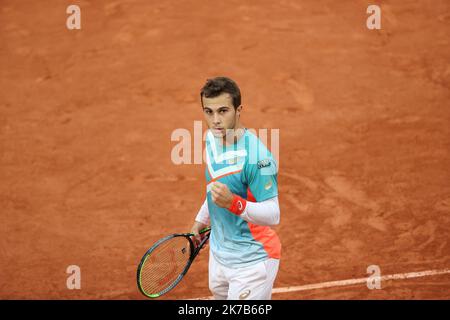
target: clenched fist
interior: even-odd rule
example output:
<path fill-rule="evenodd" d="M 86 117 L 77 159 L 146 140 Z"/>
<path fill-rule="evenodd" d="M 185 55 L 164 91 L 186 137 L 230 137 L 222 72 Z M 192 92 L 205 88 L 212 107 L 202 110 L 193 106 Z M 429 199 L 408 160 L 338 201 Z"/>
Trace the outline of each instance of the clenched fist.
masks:
<path fill-rule="evenodd" d="M 217 182 L 213 182 L 213 184 L 211 188 L 211 194 L 213 202 L 218 206 L 224 208 L 230 208 L 233 202 L 233 195 L 226 185 L 220 182 L 216 181 Z"/>

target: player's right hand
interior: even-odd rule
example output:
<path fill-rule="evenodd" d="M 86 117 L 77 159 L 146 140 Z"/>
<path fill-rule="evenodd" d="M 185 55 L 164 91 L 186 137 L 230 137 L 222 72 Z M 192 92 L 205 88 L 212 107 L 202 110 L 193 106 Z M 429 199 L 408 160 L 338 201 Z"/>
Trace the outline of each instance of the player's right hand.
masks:
<path fill-rule="evenodd" d="M 200 234 L 200 231 L 206 227 L 207 226 L 197 221 L 195 221 L 194 224 L 191 229 L 190 233 L 194 234 L 191 238 L 195 245 L 196 248 L 200 243 L 204 236 L 205 235 Z"/>

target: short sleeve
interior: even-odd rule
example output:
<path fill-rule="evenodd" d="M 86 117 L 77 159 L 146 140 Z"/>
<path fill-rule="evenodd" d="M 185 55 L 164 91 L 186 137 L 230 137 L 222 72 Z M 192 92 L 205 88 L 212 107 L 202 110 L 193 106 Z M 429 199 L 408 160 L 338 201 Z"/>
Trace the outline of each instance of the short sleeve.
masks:
<path fill-rule="evenodd" d="M 262 157 L 260 156 L 254 161 L 249 161 L 245 164 L 244 171 L 247 185 L 258 203 L 259 202 L 278 196 L 277 164 L 270 153 Z"/>

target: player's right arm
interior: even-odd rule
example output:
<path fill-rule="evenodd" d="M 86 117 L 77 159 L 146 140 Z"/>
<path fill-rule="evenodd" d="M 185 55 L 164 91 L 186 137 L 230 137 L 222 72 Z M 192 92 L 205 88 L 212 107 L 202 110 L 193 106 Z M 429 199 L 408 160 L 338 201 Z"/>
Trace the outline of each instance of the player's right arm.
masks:
<path fill-rule="evenodd" d="M 196 246 L 201 242 L 202 236 L 200 233 L 200 231 L 209 225 L 210 221 L 209 216 L 209 212 L 208 207 L 207 200 L 206 198 L 198 213 L 196 217 L 193 225 L 190 232 L 196 235 L 192 238 Z"/>

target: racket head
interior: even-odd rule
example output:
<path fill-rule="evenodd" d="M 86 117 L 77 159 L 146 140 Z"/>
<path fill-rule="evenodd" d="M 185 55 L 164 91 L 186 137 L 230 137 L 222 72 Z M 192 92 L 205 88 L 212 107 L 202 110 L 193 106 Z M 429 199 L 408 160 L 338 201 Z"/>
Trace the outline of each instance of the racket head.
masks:
<path fill-rule="evenodd" d="M 137 271 L 137 281 L 138 287 L 142 294 L 150 298 L 158 298 L 172 289 L 179 283 L 187 271 L 192 261 L 191 259 L 195 257 L 194 253 L 196 250 L 193 242 L 190 237 L 190 234 L 174 234 L 159 240 L 146 252 L 142 258 Z"/>
<path fill-rule="evenodd" d="M 139 289 L 142 294 L 149 298 L 158 298 L 172 289 L 178 284 L 187 272 L 194 259 L 209 239 L 211 228 L 207 227 L 198 232 L 205 235 L 200 244 L 196 247 L 191 237 L 195 234 L 173 234 L 159 240 L 145 253 L 141 260 L 137 270 L 137 284 Z"/>

